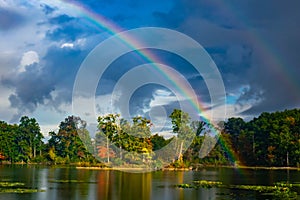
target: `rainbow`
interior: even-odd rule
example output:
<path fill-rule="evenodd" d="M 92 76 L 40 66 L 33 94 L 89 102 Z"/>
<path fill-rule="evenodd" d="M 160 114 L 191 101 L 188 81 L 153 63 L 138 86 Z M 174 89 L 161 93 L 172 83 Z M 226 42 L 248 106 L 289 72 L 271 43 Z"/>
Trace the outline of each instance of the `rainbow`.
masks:
<path fill-rule="evenodd" d="M 76 1 L 70 1 L 62 0 L 61 2 L 69 6 L 73 9 L 80 14 L 80 16 L 86 19 L 93 24 L 112 35 L 114 35 L 125 30 L 113 23 L 109 20 L 103 16 L 90 10 L 89 8 L 82 4 Z M 170 72 L 164 69 L 159 67 L 154 63 L 161 63 L 161 61 L 149 52 L 144 52 L 138 49 L 137 53 L 150 63 L 152 63 L 154 68 L 160 73 L 167 79 L 171 81 L 185 97 L 191 97 L 194 93 L 183 84 L 178 83 L 174 81 Z M 201 103 L 200 105 L 201 100 L 197 99 L 191 99 L 189 98 L 192 105 L 199 114 L 199 117 L 210 124 L 211 123 L 209 119 L 202 113 L 207 109 Z M 230 161 L 233 163 L 238 160 L 237 156 L 228 146 L 225 141 L 219 137 L 219 142 L 224 150 L 226 151 L 229 156 Z M 131 47 L 140 46 L 134 39 L 129 36 L 124 36 L 119 40 L 121 40 Z M 214 127 L 212 130 L 217 136 L 219 133 Z"/>
<path fill-rule="evenodd" d="M 114 35 L 120 32 L 124 31 L 124 30 L 103 16 L 97 13 L 95 13 L 85 6 L 76 1 L 70 1 L 62 0 L 69 6 L 76 11 L 83 17 L 97 26 L 100 27 L 107 32 L 112 35 Z M 163 68 L 161 68 L 154 63 L 162 63 L 161 61 L 149 52 L 145 52 L 141 50 L 137 50 L 137 53 L 144 58 L 147 62 L 152 63 L 154 68 L 163 75 L 164 75 L 166 79 L 170 80 L 174 85 L 185 97 L 189 97 L 193 96 L 193 92 L 187 87 L 183 84 L 178 83 L 172 78 L 172 74 L 168 71 Z M 193 106 L 199 114 L 201 116 L 205 118 L 209 123 L 208 117 L 201 115 L 206 109 L 203 105 L 199 103 L 202 100 L 192 99 L 190 101 Z M 140 46 L 135 39 L 127 35 L 118 38 L 127 44 L 126 45 L 135 49 L 134 46 Z"/>
<path fill-rule="evenodd" d="M 257 51 L 259 55 L 264 58 L 264 62 L 269 66 L 271 66 L 270 71 L 276 75 L 281 83 L 285 85 L 291 89 L 291 94 L 299 94 L 299 88 L 297 85 L 297 80 L 294 79 L 292 73 L 285 69 L 286 64 L 281 58 L 280 60 L 281 55 L 277 55 L 273 47 L 263 39 L 262 35 L 261 35 L 253 29 L 246 28 L 252 26 L 247 24 L 246 25 L 245 20 L 242 20 L 246 18 L 246 17 L 242 15 L 242 12 L 236 12 L 240 8 L 236 8 L 234 4 L 227 3 L 226 1 L 219 1 L 213 5 L 217 6 L 221 10 L 235 19 L 233 20 L 239 22 L 243 29 L 247 29 L 246 34 L 245 35 L 250 42 L 256 48 L 255 51 Z"/>
<path fill-rule="evenodd" d="M 214 5 L 231 17 L 233 17 L 233 20 L 239 23 L 242 28 L 247 30 L 245 36 L 256 49 L 257 53 L 263 58 L 266 65 L 270 66 L 270 70 L 279 80 L 282 84 L 289 88 L 291 94 L 299 94 L 299 87 L 292 73 L 284 68 L 287 65 L 278 53 L 274 49 L 258 32 L 253 29 L 247 29 L 250 25 L 245 23 L 248 20 L 245 20 L 246 16 L 244 16 L 242 12 L 237 12 L 240 8 L 236 8 L 234 4 L 223 1 L 216 1 Z M 230 148 L 225 140 L 220 137 L 219 142 L 223 149 L 226 151 L 231 162 L 239 161 L 241 166 L 243 163 L 233 149 Z"/>
<path fill-rule="evenodd" d="M 239 161 L 239 165 L 243 165 L 243 164 L 239 158 L 239 157 L 235 151 L 231 149 L 231 148 L 227 142 L 226 140 L 221 137 L 219 137 L 219 143 L 222 148 L 227 154 L 229 161 L 233 164 L 238 164 L 235 162 Z"/>
<path fill-rule="evenodd" d="M 247 177 L 246 173 L 244 172 L 242 167 L 244 166 L 244 165 L 241 159 L 239 159 L 239 157 L 237 153 L 231 148 L 226 140 L 221 136 L 219 138 L 219 143 L 221 147 L 226 153 L 229 160 L 236 168 L 235 167 L 237 174 L 235 175 L 237 175 L 241 178 L 246 179 Z"/>

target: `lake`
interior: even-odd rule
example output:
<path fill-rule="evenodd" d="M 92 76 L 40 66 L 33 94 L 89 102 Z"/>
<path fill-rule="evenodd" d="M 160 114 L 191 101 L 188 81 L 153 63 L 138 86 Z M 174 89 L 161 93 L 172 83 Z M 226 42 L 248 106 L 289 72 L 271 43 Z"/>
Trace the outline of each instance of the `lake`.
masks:
<path fill-rule="evenodd" d="M 225 184 L 264 185 L 273 185 L 273 183 L 281 181 L 288 181 L 291 183 L 300 183 L 300 171 L 294 170 L 262 170 L 223 168 L 207 168 L 197 171 L 159 171 L 148 173 L 127 173 L 119 171 L 97 170 L 92 170 L 71 168 L 65 168 L 34 166 L 0 166 L 0 182 L 19 182 L 24 183 L 26 188 L 37 188 L 44 191 L 35 193 L 0 193 L 0 199 L 7 200 L 16 200 L 14 199 L 27 200 L 78 199 L 82 200 L 93 199 L 101 199 L 105 200 L 112 199 L 164 199 L 168 200 L 199 199 L 215 199 L 219 200 L 228 199 L 266 199 L 271 197 L 246 190 L 224 189 L 226 188 L 196 189 L 185 189 L 173 187 L 175 184 L 190 183 L 195 180 L 203 180 L 220 181 Z M 297 191 L 299 196 L 300 191 Z"/>

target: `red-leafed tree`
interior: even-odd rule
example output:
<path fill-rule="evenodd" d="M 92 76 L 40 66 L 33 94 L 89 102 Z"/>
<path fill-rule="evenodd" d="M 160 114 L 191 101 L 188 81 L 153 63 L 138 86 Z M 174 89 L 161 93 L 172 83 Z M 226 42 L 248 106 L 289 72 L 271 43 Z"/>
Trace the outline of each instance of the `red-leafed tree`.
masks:
<path fill-rule="evenodd" d="M 115 152 L 111 149 L 104 146 L 97 146 L 98 154 L 99 157 L 102 158 L 107 158 L 109 156 L 110 158 L 114 158 L 115 156 Z"/>
<path fill-rule="evenodd" d="M 0 151 L 0 160 L 4 160 L 5 158 L 5 157 Z"/>

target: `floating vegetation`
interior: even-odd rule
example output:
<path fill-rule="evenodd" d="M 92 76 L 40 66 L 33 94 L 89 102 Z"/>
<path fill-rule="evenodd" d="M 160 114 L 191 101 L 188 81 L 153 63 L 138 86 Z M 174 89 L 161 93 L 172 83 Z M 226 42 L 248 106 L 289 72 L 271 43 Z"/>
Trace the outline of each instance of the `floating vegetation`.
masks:
<path fill-rule="evenodd" d="M 197 189 L 198 188 L 205 188 L 220 187 L 222 184 L 222 182 L 209 181 L 205 180 L 202 180 L 198 181 L 193 181 L 193 184 L 181 184 L 177 185 L 177 187 L 182 188 L 193 188 Z"/>
<path fill-rule="evenodd" d="M 224 183 L 215 181 L 199 180 L 201 181 L 193 181 L 194 185 L 198 186 L 199 187 L 206 188 L 219 187 Z"/>
<path fill-rule="evenodd" d="M 19 182 L 0 182 L 0 193 L 29 193 L 44 192 L 45 190 L 38 189 L 34 188 L 28 188 L 24 187 L 25 185 L 25 183 Z"/>
<path fill-rule="evenodd" d="M 176 185 L 176 187 L 181 188 L 195 188 L 193 189 L 204 188 L 209 189 L 214 187 L 215 188 L 225 188 L 229 189 L 246 190 L 258 192 L 263 194 L 264 195 L 271 195 L 279 199 L 297 199 L 297 192 L 291 190 L 295 187 L 300 187 L 300 184 L 292 184 L 281 182 L 276 183 L 272 186 L 254 185 L 225 185 L 221 182 L 209 181 L 205 180 L 201 180 L 199 181 L 195 181 L 194 180 L 192 184 L 187 184 L 187 183 Z"/>
<path fill-rule="evenodd" d="M 22 188 L 0 188 L 0 193 L 32 193 L 41 192 L 45 192 L 45 190 L 34 189 Z"/>
<path fill-rule="evenodd" d="M 297 199 L 297 198 L 298 193 L 292 190 L 294 187 L 299 187 L 300 185 L 298 184 L 292 184 L 280 182 L 276 183 L 275 183 L 274 196 L 279 197 L 281 199 Z"/>
<path fill-rule="evenodd" d="M 23 186 L 26 184 L 19 182 L 0 182 L 0 187 L 12 187 L 19 186 Z"/>

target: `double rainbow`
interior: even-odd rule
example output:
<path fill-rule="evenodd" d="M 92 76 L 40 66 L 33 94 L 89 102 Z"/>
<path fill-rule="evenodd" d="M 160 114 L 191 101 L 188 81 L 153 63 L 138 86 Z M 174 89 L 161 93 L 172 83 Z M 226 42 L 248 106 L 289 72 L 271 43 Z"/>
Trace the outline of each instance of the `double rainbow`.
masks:
<path fill-rule="evenodd" d="M 149 52 L 148 51 L 136 50 L 137 53 L 141 56 L 148 62 L 153 64 L 153 67 L 167 79 L 171 81 L 178 90 L 186 97 L 190 100 L 190 102 L 197 112 L 198 112 L 202 119 L 209 123 L 208 117 L 203 114 L 206 109 L 200 102 L 202 102 L 198 100 L 200 99 L 190 98 L 189 97 L 193 96 L 194 91 L 190 91 L 190 89 L 183 84 L 176 81 L 172 76 L 171 72 L 161 68 L 154 63 L 161 63 L 160 60 Z M 100 28 L 104 31 L 112 35 L 114 35 L 120 32 L 125 31 L 123 29 L 103 16 L 99 14 L 94 12 L 84 5 L 76 1 L 60 1 L 65 4 L 80 14 L 80 16 L 86 19 L 93 24 Z M 220 143 L 223 148 L 229 156 L 231 162 L 235 162 L 237 160 L 237 156 L 234 153 L 228 146 L 225 141 L 220 138 Z M 128 35 L 123 35 L 119 39 L 134 49 L 135 46 L 140 46 L 136 40 Z M 218 135 L 220 133 L 213 129 L 214 135 Z"/>

